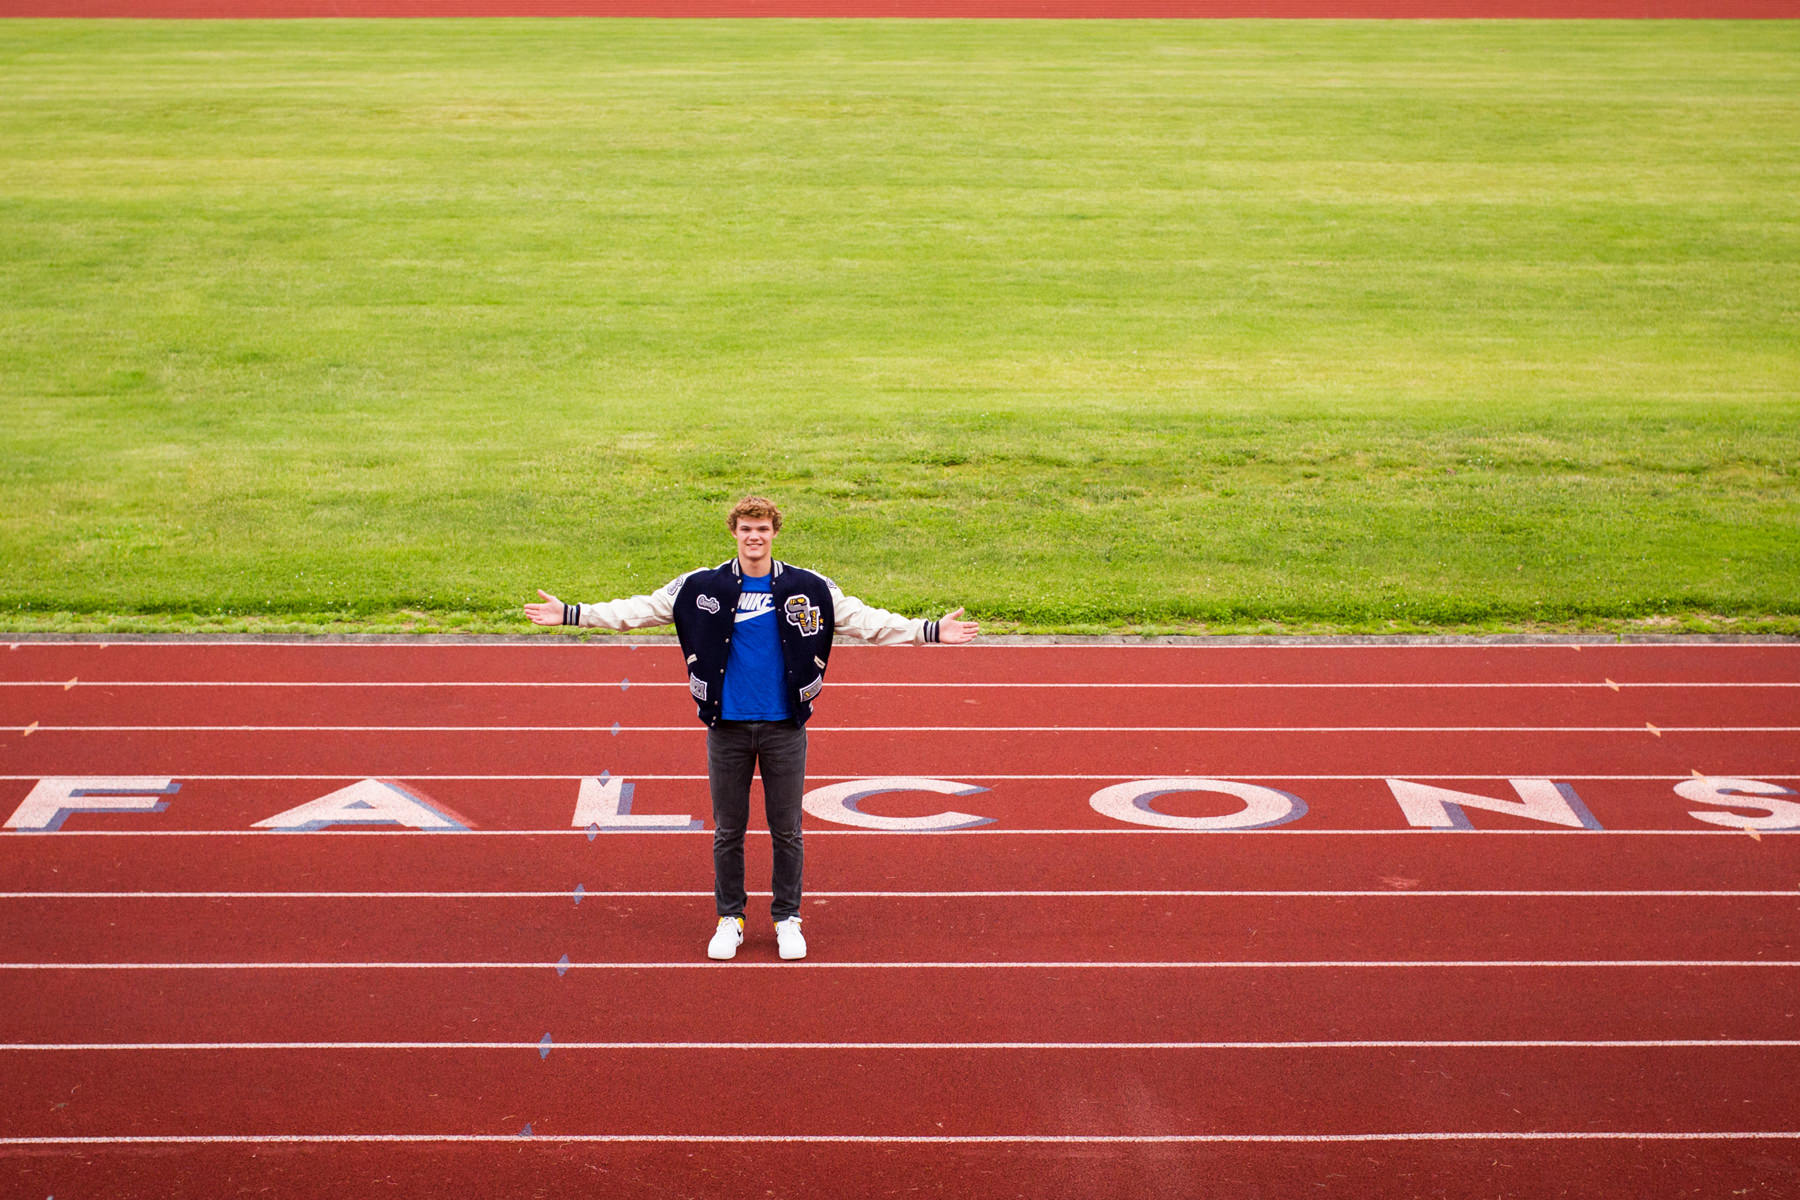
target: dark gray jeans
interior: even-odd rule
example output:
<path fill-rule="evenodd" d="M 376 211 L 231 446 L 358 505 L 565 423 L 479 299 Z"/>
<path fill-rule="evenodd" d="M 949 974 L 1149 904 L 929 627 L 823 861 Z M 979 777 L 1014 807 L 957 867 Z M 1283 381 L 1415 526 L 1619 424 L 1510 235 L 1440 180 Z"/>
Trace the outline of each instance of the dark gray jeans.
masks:
<path fill-rule="evenodd" d="M 805 783 L 806 731 L 790 722 L 722 722 L 708 731 L 708 766 L 715 827 L 714 850 L 716 911 L 720 917 L 743 916 L 746 904 L 744 841 L 749 813 L 749 792 L 753 776 L 759 768 L 764 787 L 766 819 L 773 843 L 773 919 L 778 921 L 797 914 L 801 903 L 803 866 L 802 805 Z"/>

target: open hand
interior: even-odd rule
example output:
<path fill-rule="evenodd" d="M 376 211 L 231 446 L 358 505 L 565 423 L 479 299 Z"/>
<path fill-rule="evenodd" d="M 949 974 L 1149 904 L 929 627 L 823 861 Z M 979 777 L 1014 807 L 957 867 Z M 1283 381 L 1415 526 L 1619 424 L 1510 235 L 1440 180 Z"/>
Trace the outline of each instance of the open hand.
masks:
<path fill-rule="evenodd" d="M 972 641 L 977 637 L 979 630 L 979 622 L 960 620 L 965 609 L 959 608 L 943 616 L 938 623 L 938 639 L 940 643 L 950 645 L 965 644 Z"/>
<path fill-rule="evenodd" d="M 555 597 L 539 589 L 537 594 L 543 599 L 542 603 L 527 603 L 524 607 L 525 614 L 534 624 L 562 626 L 565 606 Z"/>

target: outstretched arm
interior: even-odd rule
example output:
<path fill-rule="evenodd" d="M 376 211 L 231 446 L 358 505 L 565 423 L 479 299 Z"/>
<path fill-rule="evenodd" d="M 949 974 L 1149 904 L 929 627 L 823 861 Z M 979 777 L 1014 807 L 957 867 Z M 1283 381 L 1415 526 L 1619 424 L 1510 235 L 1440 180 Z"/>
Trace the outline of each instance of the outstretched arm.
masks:
<path fill-rule="evenodd" d="M 832 589 L 837 632 L 849 638 L 882 646 L 935 643 L 964 644 L 976 638 L 979 628 L 977 622 L 959 620 L 963 610 L 959 608 L 937 621 L 906 617 L 866 604 L 856 597 L 845 594 L 833 584 Z"/>
<path fill-rule="evenodd" d="M 540 603 L 529 603 L 524 606 L 525 615 L 535 624 L 548 626 L 569 625 L 604 628 L 621 631 L 668 624 L 673 621 L 674 604 L 685 575 L 677 578 L 650 595 L 628 597 L 600 604 L 565 604 L 556 597 L 540 589 L 537 594 L 543 599 Z"/>

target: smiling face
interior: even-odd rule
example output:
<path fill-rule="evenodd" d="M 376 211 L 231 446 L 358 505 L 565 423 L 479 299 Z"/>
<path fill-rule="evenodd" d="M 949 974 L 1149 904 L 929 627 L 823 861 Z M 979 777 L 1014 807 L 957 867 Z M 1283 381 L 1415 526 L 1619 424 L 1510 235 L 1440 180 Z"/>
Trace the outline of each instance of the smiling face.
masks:
<path fill-rule="evenodd" d="M 737 543 L 740 566 L 745 575 L 760 576 L 768 574 L 771 568 L 773 542 L 777 532 L 773 521 L 766 517 L 741 516 L 733 523 L 732 532 Z"/>

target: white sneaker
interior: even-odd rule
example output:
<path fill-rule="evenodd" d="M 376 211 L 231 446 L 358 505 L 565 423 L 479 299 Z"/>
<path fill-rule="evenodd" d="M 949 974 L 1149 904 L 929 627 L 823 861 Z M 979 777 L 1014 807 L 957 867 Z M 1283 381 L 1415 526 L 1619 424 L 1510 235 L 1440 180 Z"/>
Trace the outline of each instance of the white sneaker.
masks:
<path fill-rule="evenodd" d="M 806 943 L 801 931 L 801 918 L 794 916 L 775 922 L 779 957 L 785 960 L 795 960 L 805 958 L 807 951 Z"/>
<path fill-rule="evenodd" d="M 709 958 L 716 960 L 728 960 L 734 957 L 743 940 L 743 931 L 744 923 L 742 917 L 723 917 L 718 919 L 718 925 L 708 945 L 707 952 Z"/>

